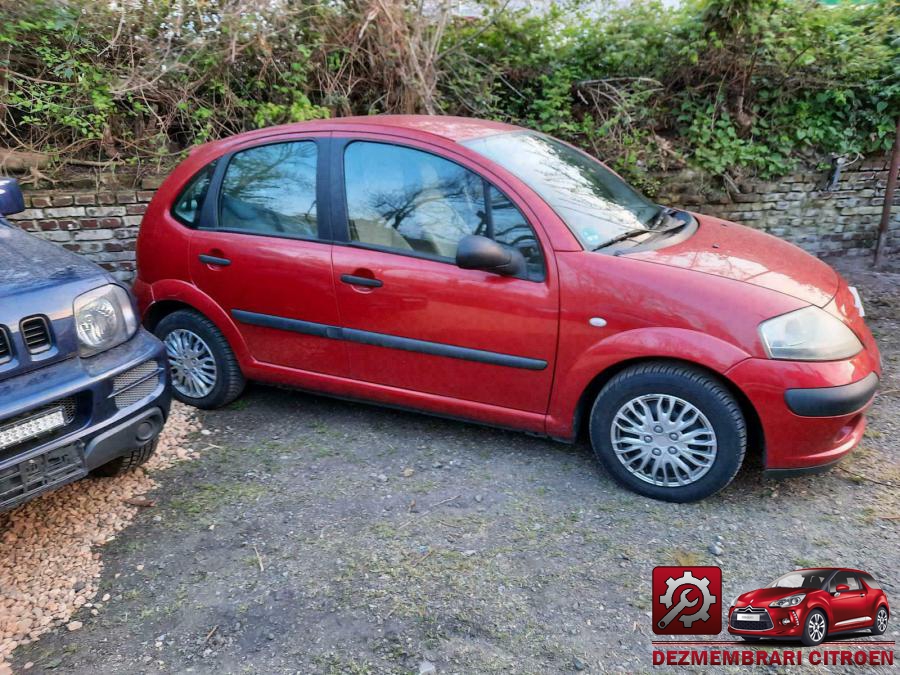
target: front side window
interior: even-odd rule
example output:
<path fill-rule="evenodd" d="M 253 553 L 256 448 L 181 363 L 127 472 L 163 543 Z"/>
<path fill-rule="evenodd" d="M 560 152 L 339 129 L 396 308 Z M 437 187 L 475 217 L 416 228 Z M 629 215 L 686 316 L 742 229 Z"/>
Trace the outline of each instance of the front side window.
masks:
<path fill-rule="evenodd" d="M 502 166 L 529 186 L 555 211 L 586 248 L 592 249 L 617 236 L 633 230 L 651 230 L 661 212 L 661 208 L 640 194 L 598 161 L 552 138 L 532 132 L 514 132 L 498 134 L 466 141 L 464 145 Z"/>
<path fill-rule="evenodd" d="M 220 194 L 218 227 L 221 229 L 300 238 L 316 238 L 318 234 L 316 192 L 317 146 L 314 141 L 297 141 L 260 146 L 237 152 L 229 163 L 224 176 Z"/>
<path fill-rule="evenodd" d="M 830 591 L 835 592 L 837 586 L 843 584 L 848 586 L 850 591 L 856 591 L 861 590 L 859 582 L 855 574 L 847 572 L 838 572 L 833 578 L 830 583 Z"/>
<path fill-rule="evenodd" d="M 196 226 L 199 222 L 203 204 L 205 200 L 217 162 L 213 161 L 194 175 L 180 194 L 176 200 L 172 210 L 177 219 L 188 226 Z"/>
<path fill-rule="evenodd" d="M 528 263 L 528 279 L 543 278 L 543 259 L 536 235 L 526 219 L 508 198 L 476 174 L 456 163 L 423 151 L 381 143 L 357 141 L 347 146 L 344 161 L 350 241 L 401 252 L 413 253 L 448 261 L 454 261 L 459 240 L 471 234 L 495 238 L 499 243 L 520 249 Z"/>

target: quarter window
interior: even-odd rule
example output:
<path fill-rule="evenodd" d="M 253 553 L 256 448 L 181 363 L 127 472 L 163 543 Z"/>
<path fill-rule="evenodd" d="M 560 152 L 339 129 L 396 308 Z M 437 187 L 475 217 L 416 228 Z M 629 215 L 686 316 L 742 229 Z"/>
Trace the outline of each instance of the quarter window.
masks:
<path fill-rule="evenodd" d="M 176 200 L 172 210 L 177 219 L 189 226 L 198 225 L 202 209 L 215 168 L 216 160 L 195 174 Z"/>
<path fill-rule="evenodd" d="M 456 163 L 423 151 L 381 143 L 353 142 L 347 148 L 344 161 L 350 240 L 356 242 L 395 251 L 453 262 L 459 241 L 467 235 L 478 235 L 495 238 L 498 242 L 520 249 L 528 262 L 528 279 L 543 279 L 543 260 L 537 237 L 525 218 L 507 197 L 476 174 Z"/>
<path fill-rule="evenodd" d="M 236 153 L 231 159 L 224 176 L 220 196 L 218 225 L 220 229 L 303 238 L 316 238 L 318 234 L 316 191 L 317 145 L 312 140 L 274 144 L 256 147 Z"/>

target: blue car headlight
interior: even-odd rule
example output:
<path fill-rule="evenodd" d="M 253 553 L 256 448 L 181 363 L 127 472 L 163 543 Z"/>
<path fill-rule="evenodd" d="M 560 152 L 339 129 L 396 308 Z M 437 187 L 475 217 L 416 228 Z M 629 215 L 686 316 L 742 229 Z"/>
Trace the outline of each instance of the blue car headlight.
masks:
<path fill-rule="evenodd" d="M 79 347 L 79 354 L 83 357 L 91 356 L 121 344 L 133 336 L 137 329 L 137 319 L 128 293 L 120 285 L 108 284 L 78 296 L 73 302 L 73 310 Z"/>

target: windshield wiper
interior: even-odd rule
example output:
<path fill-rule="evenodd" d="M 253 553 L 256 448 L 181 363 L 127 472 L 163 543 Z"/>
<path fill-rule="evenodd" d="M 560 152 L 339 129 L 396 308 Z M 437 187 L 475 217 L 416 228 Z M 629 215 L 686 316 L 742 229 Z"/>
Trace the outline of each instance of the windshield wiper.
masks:
<path fill-rule="evenodd" d="M 596 251 L 637 235 L 646 233 L 647 234 L 656 235 L 680 229 L 686 225 L 686 222 L 678 221 L 678 224 L 660 229 L 653 229 L 635 228 L 619 234 L 591 249 L 592 252 Z"/>

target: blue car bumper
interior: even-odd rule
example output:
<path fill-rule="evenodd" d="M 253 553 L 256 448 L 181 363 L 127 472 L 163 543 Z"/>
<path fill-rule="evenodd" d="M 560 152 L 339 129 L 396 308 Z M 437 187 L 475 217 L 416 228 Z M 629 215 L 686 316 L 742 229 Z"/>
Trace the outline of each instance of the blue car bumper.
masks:
<path fill-rule="evenodd" d="M 170 398 L 166 357 L 163 345 L 143 328 L 124 344 L 91 358 L 74 357 L 0 382 L 0 512 L 9 509 L 41 493 L 85 476 L 89 472 L 153 440 L 161 431 L 169 412 Z"/>

